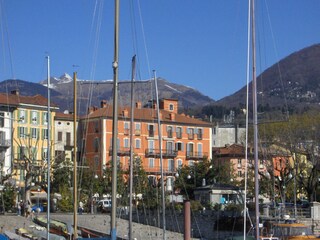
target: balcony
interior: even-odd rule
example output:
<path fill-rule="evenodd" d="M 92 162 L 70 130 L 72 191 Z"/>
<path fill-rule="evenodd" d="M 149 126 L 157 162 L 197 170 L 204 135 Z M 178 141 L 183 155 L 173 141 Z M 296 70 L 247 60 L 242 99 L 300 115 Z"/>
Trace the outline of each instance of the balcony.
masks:
<path fill-rule="evenodd" d="M 204 139 L 203 138 L 203 134 L 202 133 L 198 133 L 197 135 L 197 139 L 200 140 Z"/>
<path fill-rule="evenodd" d="M 130 133 L 130 129 L 129 128 L 125 128 L 124 131 L 124 135 L 129 135 Z"/>
<path fill-rule="evenodd" d="M 188 133 L 188 138 L 189 140 L 193 140 L 194 138 L 194 133 Z"/>
<path fill-rule="evenodd" d="M 135 133 L 134 131 L 135 136 L 140 136 L 141 134 L 141 130 L 139 129 L 135 129 Z"/>
<path fill-rule="evenodd" d="M 160 156 L 160 150 L 158 149 L 146 149 L 145 153 L 146 157 L 152 157 L 159 158 Z M 166 150 L 162 150 L 162 157 L 165 158 L 175 158 L 177 155 L 177 150 L 172 150 L 164 149 Z"/>
<path fill-rule="evenodd" d="M 187 151 L 186 154 L 186 159 L 189 160 L 205 160 L 208 156 L 208 154 L 204 152 L 199 152 Z"/>
<path fill-rule="evenodd" d="M 117 156 L 130 156 L 130 148 L 128 147 L 119 147 L 117 150 Z M 109 150 L 109 156 L 112 156 L 112 147 L 110 147 Z"/>
<path fill-rule="evenodd" d="M 4 139 L 0 139 L 0 148 L 7 148 L 11 146 L 11 141 L 9 140 Z"/>
<path fill-rule="evenodd" d="M 143 169 L 145 170 L 147 174 L 158 175 L 162 174 L 161 173 L 161 169 L 159 165 L 156 165 L 152 166 L 148 166 Z M 176 169 L 172 167 L 163 167 L 163 172 L 165 176 L 171 176 L 175 174 L 176 173 Z"/>

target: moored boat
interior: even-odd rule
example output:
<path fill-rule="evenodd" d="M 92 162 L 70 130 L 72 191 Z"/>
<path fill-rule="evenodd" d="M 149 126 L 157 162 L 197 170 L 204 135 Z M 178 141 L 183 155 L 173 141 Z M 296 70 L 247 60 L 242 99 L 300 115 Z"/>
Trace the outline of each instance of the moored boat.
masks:
<path fill-rule="evenodd" d="M 73 235 L 72 231 L 72 227 L 71 224 L 66 223 L 59 221 L 51 219 L 50 222 L 50 227 L 49 232 L 57 235 L 62 236 L 67 239 L 71 239 L 69 238 Z M 46 227 L 47 227 L 47 218 L 41 217 L 36 217 L 34 220 L 35 223 L 41 226 Z"/>

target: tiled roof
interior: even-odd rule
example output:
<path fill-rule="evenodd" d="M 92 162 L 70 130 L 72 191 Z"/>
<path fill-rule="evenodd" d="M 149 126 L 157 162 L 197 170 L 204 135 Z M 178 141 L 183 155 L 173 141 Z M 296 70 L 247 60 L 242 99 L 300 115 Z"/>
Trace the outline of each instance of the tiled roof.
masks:
<path fill-rule="evenodd" d="M 227 155 L 244 155 L 244 151 L 245 149 L 242 145 L 236 144 L 232 144 L 232 145 L 224 147 L 217 147 L 213 148 L 214 155 L 218 155 L 222 156 Z"/>
<path fill-rule="evenodd" d="M 43 106 L 47 106 L 48 102 L 47 98 L 43 97 L 43 96 L 38 94 L 33 96 L 24 96 L 16 94 L 14 94 L 0 93 L 0 104 L 3 105 L 17 106 L 21 104 L 26 104 Z M 57 105 L 52 103 L 51 102 L 51 107 L 57 107 Z"/>
<path fill-rule="evenodd" d="M 192 117 L 187 116 L 183 114 L 178 114 L 174 113 L 164 110 L 160 109 L 161 121 L 164 122 L 169 122 L 179 124 L 198 125 L 206 127 L 212 127 L 212 124 Z M 157 110 L 152 108 L 134 108 L 134 121 L 141 121 L 152 122 L 157 121 Z M 113 112 L 112 105 L 108 104 L 106 107 L 100 108 L 95 108 L 93 112 L 90 113 L 83 118 L 99 118 L 101 117 L 112 118 L 112 110 Z M 118 110 L 118 118 L 124 120 L 122 119 L 126 119 L 130 122 L 131 114 L 131 107 L 120 107 Z"/>
<path fill-rule="evenodd" d="M 69 113 L 65 113 L 57 112 L 55 115 L 55 119 L 63 120 L 67 120 L 72 121 L 74 119 L 74 115 Z M 79 118 L 78 116 L 77 119 Z"/>

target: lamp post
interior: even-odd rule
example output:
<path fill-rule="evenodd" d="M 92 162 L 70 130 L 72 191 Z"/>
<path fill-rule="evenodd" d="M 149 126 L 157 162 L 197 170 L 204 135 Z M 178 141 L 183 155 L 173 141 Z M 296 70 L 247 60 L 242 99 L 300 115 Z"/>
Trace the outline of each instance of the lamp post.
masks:
<path fill-rule="evenodd" d="M 93 182 L 92 180 L 91 191 L 91 214 L 94 214 L 94 197 L 95 197 L 93 193 Z M 98 179 L 98 175 L 96 173 L 94 176 L 94 179 Z"/>
<path fill-rule="evenodd" d="M 38 211 L 40 210 L 39 195 L 40 195 L 40 188 L 37 189 L 37 192 L 38 192 L 37 205 L 38 206 L 38 209 L 37 209 Z M 39 209 L 39 210 L 38 209 Z"/>

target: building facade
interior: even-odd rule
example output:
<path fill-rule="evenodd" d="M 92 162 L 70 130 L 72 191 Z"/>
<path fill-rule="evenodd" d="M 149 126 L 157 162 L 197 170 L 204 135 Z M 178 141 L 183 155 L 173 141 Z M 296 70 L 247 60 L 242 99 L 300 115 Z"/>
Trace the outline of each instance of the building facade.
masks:
<path fill-rule="evenodd" d="M 1 133 L 3 133 L 3 141 L 7 145 L 0 148 L 5 150 L 6 159 L 3 168 L 3 173 L 11 177 L 19 188 L 24 188 L 26 185 L 27 173 L 35 184 L 44 180 L 45 170 L 48 154 L 48 121 L 51 125 L 50 138 L 50 142 L 54 144 L 54 130 L 53 121 L 55 113 L 58 109 L 54 104 L 51 107 L 50 121 L 48 117 L 47 106 L 48 102 L 47 99 L 40 95 L 30 96 L 21 96 L 18 91 L 13 91 L 9 94 L 0 94 L 0 103 L 1 107 L 0 116 L 3 121 L 3 129 L 7 129 Z M 53 147 L 51 147 L 51 155 L 54 159 L 54 154 Z"/>
<path fill-rule="evenodd" d="M 173 99 L 162 99 L 159 104 L 159 116 L 161 124 L 160 130 L 161 136 L 162 148 L 160 151 L 159 136 L 159 130 L 156 104 L 153 103 L 151 107 L 144 108 L 140 102 L 137 102 L 133 111 L 134 120 L 132 124 L 134 158 L 140 160 L 141 165 L 150 177 L 158 177 L 160 174 L 160 155 L 162 155 L 163 163 L 163 168 L 165 176 L 173 176 L 177 169 L 183 165 L 191 165 L 199 161 L 212 158 L 212 135 L 211 124 L 183 114 L 178 114 L 178 101 Z M 108 105 L 106 101 L 102 101 L 100 108 L 93 107 L 89 109 L 89 115 L 81 119 L 81 127 L 83 139 L 83 156 L 88 165 L 92 166 L 93 170 L 101 174 L 104 168 L 112 157 L 112 105 Z M 130 155 L 131 111 L 130 107 L 121 107 L 118 113 L 118 130 L 117 149 L 118 161 L 124 170 L 129 168 Z"/>

